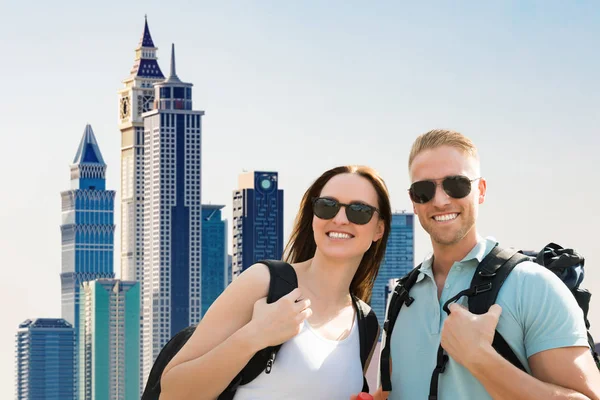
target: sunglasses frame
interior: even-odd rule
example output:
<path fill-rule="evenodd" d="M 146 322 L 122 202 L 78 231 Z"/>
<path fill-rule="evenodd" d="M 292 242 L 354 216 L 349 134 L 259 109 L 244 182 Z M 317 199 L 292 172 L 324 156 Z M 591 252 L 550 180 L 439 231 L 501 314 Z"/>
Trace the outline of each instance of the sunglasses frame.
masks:
<path fill-rule="evenodd" d="M 381 213 L 378 208 L 365 203 L 359 202 L 355 202 L 347 204 L 346 203 L 342 203 L 336 199 L 329 197 L 316 197 L 312 199 L 312 208 L 313 214 L 318 218 L 325 220 L 330 220 L 335 218 L 338 214 L 343 206 L 345 210 L 346 216 L 349 222 L 358 225 L 365 225 L 369 223 L 372 219 L 376 211 L 381 217 Z M 336 203 L 337 210 L 335 214 L 330 218 L 326 219 L 318 216 L 314 211 L 315 203 L 322 199 L 328 200 Z M 352 221 L 350 216 L 348 214 L 349 207 L 353 205 L 358 205 L 370 208 L 372 211 L 370 217 L 368 221 L 364 223 L 359 223 Z"/>
<path fill-rule="evenodd" d="M 461 175 L 450 175 L 443 178 L 435 179 L 426 179 L 414 182 L 410 186 L 408 190 L 409 196 L 414 203 L 419 204 L 425 204 L 431 201 L 435 198 L 437 191 L 437 187 L 441 186 L 443 190 L 450 198 L 457 199 L 461 199 L 467 197 L 471 193 L 472 189 L 472 183 L 482 178 L 482 177 L 471 179 L 467 176 Z M 457 178 L 464 179 L 465 183 L 467 181 L 470 183 L 469 190 L 464 196 L 460 197 L 456 197 L 451 195 L 446 189 L 443 185 L 445 181 L 455 179 Z M 424 202 L 416 201 L 412 193 L 413 187 L 416 183 L 420 183 L 422 182 L 429 182 L 435 185 L 434 190 L 433 196 L 428 200 Z"/>

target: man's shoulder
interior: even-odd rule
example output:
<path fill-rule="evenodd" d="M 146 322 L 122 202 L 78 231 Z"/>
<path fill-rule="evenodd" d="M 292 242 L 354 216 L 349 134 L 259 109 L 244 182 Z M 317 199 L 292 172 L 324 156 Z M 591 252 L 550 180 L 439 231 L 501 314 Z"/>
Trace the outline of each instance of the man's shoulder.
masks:
<path fill-rule="evenodd" d="M 559 277 L 550 270 L 532 260 L 528 260 L 520 263 L 516 266 L 506 279 L 498 296 L 503 298 L 504 301 L 513 301 L 529 303 L 529 300 L 535 302 L 542 298 L 549 296 L 555 295 L 559 297 L 568 296 L 569 290 Z"/>
<path fill-rule="evenodd" d="M 537 282 L 562 283 L 556 274 L 547 268 L 532 260 L 526 260 L 517 264 L 507 279 L 507 283 L 510 280 L 519 280 L 523 282 L 530 282 L 528 281 Z"/>

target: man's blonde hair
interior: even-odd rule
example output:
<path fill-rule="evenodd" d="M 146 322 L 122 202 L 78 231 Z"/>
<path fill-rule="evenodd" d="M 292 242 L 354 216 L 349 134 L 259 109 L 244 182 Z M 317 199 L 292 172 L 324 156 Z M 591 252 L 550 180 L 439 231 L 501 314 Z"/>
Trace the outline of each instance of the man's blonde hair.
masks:
<path fill-rule="evenodd" d="M 409 164 L 408 162 L 409 171 L 416 156 L 426 150 L 434 149 L 443 146 L 448 146 L 456 148 L 468 155 L 472 156 L 475 160 L 479 161 L 479 156 L 476 148 L 474 144 L 469 138 L 458 132 L 450 130 L 436 129 L 428 132 L 417 137 L 412 146 L 409 157 Z"/>

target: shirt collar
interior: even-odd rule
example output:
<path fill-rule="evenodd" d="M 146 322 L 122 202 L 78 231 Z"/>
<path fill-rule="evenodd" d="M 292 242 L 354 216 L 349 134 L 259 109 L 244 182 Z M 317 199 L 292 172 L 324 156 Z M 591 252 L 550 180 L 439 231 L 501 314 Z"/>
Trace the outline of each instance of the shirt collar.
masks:
<path fill-rule="evenodd" d="M 478 239 L 477 243 L 465 257 L 456 264 L 460 264 L 477 266 L 497 243 L 496 239 L 492 237 L 488 237 L 484 238 L 478 235 Z M 432 269 L 433 259 L 433 254 L 431 251 L 425 258 L 421 265 L 420 272 L 416 282 L 421 281 L 424 277 L 426 275 L 433 279 L 433 273 Z M 476 262 L 471 262 L 471 260 L 476 260 Z"/>

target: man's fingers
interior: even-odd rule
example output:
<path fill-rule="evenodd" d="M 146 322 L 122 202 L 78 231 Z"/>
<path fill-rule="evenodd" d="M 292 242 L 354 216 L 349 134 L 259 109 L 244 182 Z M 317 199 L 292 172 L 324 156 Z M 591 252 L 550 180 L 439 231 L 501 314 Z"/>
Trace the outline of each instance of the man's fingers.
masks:
<path fill-rule="evenodd" d="M 489 308 L 488 313 L 488 314 L 494 317 L 498 320 L 502 312 L 502 308 L 498 304 L 494 304 Z"/>
<path fill-rule="evenodd" d="M 452 312 L 454 312 L 469 311 L 465 307 L 461 305 L 456 303 L 453 303 L 448 306 L 448 308 L 452 314 Z"/>

